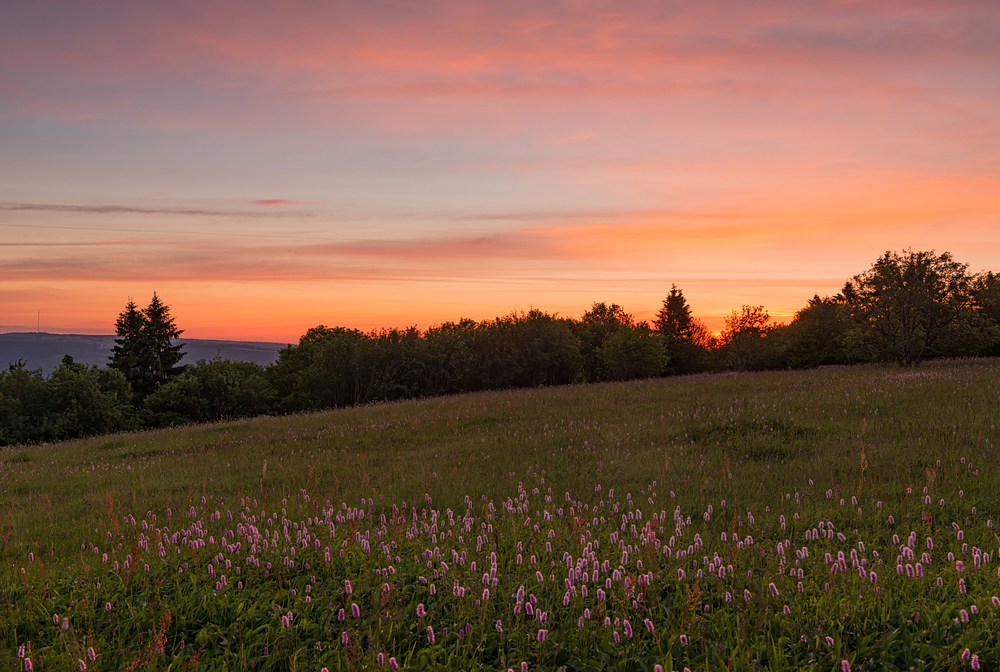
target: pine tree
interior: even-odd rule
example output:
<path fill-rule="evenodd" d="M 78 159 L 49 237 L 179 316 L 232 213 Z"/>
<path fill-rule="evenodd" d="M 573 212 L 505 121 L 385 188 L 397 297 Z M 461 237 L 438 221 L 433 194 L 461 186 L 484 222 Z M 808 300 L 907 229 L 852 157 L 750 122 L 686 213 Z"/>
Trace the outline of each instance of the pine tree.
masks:
<path fill-rule="evenodd" d="M 666 372 L 683 374 L 706 370 L 708 366 L 707 353 L 712 338 L 703 323 L 693 317 L 690 307 L 680 289 L 673 285 L 656 317 L 653 324 L 663 337 L 669 359 Z"/>
<path fill-rule="evenodd" d="M 121 371 L 129 382 L 133 392 L 140 401 L 183 370 L 179 363 L 183 356 L 182 345 L 174 345 L 170 342 L 179 337 L 183 331 L 177 329 L 168 307 L 154 294 L 148 307 L 141 311 L 131 298 L 116 322 L 116 333 L 120 338 L 116 339 L 109 365 Z"/>
<path fill-rule="evenodd" d="M 185 353 L 181 352 L 183 345 L 172 345 L 171 341 L 180 337 L 183 331 L 178 329 L 167 305 L 162 302 L 154 292 L 151 302 L 144 312 L 146 320 L 145 337 L 151 358 L 151 371 L 156 388 L 180 373 L 184 368 L 178 365 Z"/>
<path fill-rule="evenodd" d="M 654 322 L 655 327 L 669 340 L 678 340 L 692 343 L 694 336 L 695 326 L 690 307 L 687 303 L 682 291 L 674 283 L 668 296 L 664 299 L 663 304 Z"/>

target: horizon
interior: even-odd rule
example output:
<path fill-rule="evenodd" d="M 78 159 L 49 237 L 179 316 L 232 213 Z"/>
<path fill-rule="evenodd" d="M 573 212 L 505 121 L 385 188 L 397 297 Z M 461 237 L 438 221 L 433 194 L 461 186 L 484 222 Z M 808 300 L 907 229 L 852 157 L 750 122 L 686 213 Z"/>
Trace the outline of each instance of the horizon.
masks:
<path fill-rule="evenodd" d="M 427 327 L 465 317 L 480 321 L 532 308 L 577 318 L 595 302 L 616 303 L 639 319 L 650 321 L 675 283 L 697 317 L 718 334 L 726 316 L 743 305 L 764 305 L 775 322 L 786 322 L 814 295 L 831 296 L 888 250 L 945 250 L 975 271 L 1000 269 L 1000 40 L 1000 5 L 966 0 L 947 3 L 735 2 L 688 5 L 640 1 L 625 8 L 591 0 L 566 7 L 525 2 L 421 5 L 274 6 L 258 3 L 85 2 L 52 5 L 13 0 L 0 27 L 0 144 L 0 332 L 108 335 L 129 298 L 144 306 L 156 291 L 189 339 L 292 343 L 319 323 L 361 329 Z"/>

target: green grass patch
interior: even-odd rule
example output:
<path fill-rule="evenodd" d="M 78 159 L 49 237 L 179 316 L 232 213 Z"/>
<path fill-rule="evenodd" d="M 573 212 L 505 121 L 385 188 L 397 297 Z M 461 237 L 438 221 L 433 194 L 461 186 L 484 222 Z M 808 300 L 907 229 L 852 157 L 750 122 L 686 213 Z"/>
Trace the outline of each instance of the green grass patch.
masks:
<path fill-rule="evenodd" d="M 996 455 L 1000 362 L 989 360 L 936 363 L 911 372 L 887 367 L 844 367 L 816 371 L 707 376 L 453 396 L 284 417 L 265 417 L 0 451 L 0 668 L 79 670 L 166 669 L 341 670 L 388 669 L 390 658 L 402 669 L 530 670 L 803 669 L 959 669 L 998 669 L 1000 468 Z"/>

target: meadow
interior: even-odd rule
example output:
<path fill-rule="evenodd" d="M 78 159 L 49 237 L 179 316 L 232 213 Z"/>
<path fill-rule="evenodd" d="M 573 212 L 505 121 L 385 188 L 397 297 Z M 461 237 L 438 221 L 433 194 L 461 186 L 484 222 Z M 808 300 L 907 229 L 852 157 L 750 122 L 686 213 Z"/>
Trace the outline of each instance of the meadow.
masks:
<path fill-rule="evenodd" d="M 382 669 L 529 670 L 867 670 L 1000 669 L 1000 451 L 1000 360 L 930 362 L 916 369 L 868 366 L 789 372 L 701 375 L 633 382 L 470 394 L 2 449 L 0 459 L 0 670 L 342 670 Z"/>

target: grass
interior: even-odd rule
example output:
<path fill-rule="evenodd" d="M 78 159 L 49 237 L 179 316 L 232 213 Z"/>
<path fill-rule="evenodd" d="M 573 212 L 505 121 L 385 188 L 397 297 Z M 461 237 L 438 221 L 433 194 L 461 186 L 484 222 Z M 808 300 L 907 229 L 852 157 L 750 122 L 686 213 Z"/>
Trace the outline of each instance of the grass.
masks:
<path fill-rule="evenodd" d="M 5 669 L 89 669 L 375 669 L 392 661 L 405 669 L 617 669 L 842 669 L 964 669 L 997 669 L 1000 625 L 997 521 L 1000 517 L 996 419 L 1000 395 L 1000 361 L 933 362 L 914 371 L 883 367 L 846 367 L 812 371 L 687 377 L 628 383 L 463 395 L 280 418 L 267 418 L 0 450 L 0 665 Z"/>

